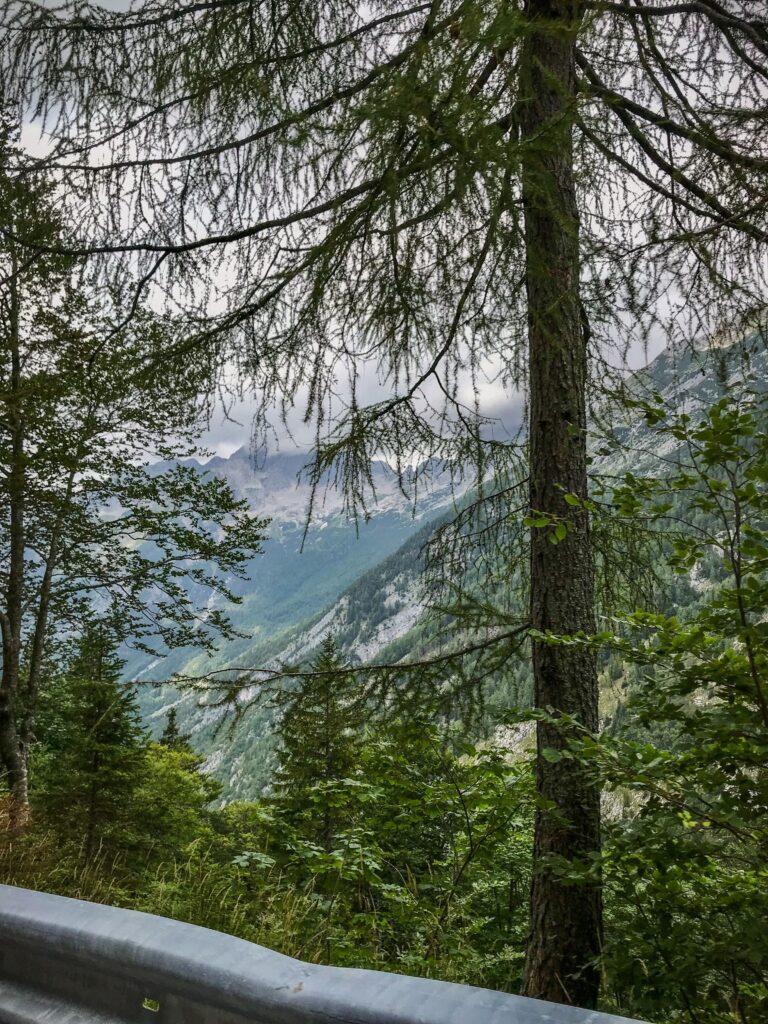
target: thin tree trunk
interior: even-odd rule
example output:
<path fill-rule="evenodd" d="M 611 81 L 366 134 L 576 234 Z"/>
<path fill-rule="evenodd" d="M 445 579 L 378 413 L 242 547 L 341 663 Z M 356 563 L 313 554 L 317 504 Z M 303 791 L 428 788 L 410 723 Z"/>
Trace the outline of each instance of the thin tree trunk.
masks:
<path fill-rule="evenodd" d="M 17 262 L 13 251 L 9 284 L 9 308 L 8 331 L 11 357 L 8 420 L 10 433 L 11 463 L 8 476 L 9 511 L 8 516 L 9 558 L 2 617 L 2 674 L 0 678 L 0 761 L 3 767 L 9 792 L 8 823 L 13 831 L 23 826 L 28 816 L 28 784 L 26 755 L 18 728 L 17 705 L 19 687 L 24 586 L 25 526 L 25 426 L 20 404 L 22 370 L 20 347 L 20 310 L 16 276 Z"/>
<path fill-rule="evenodd" d="M 98 772 L 100 767 L 100 760 L 98 752 L 94 752 L 92 760 L 92 777 L 89 789 L 89 794 L 86 818 L 86 833 L 84 847 L 84 859 L 86 864 L 90 863 L 95 849 L 97 806 L 99 786 Z"/>
<path fill-rule="evenodd" d="M 23 751 L 28 751 L 33 737 L 33 723 L 37 708 L 43 662 L 45 653 L 54 576 L 59 560 L 62 535 L 62 523 L 74 490 L 75 478 L 74 468 L 69 475 L 59 520 L 54 526 L 50 537 L 43 575 L 40 584 L 34 628 L 31 639 L 24 692 L 23 710 L 18 726 L 20 740 Z"/>
<path fill-rule="evenodd" d="M 28 778 L 26 759 L 13 714 L 2 699 L 0 703 L 0 763 L 2 764 L 8 796 L 5 806 L 0 813 L 0 824 L 13 833 L 23 830 L 29 819 Z"/>
<path fill-rule="evenodd" d="M 531 529 L 531 623 L 536 630 L 562 634 L 594 631 L 594 569 L 588 515 L 565 501 L 564 494 L 587 495 L 586 424 L 587 342 L 580 302 L 578 216 L 574 180 L 571 128 L 576 91 L 574 47 L 580 13 L 578 0 L 527 0 L 531 22 L 522 57 L 520 118 L 527 269 L 530 395 L 530 506 L 569 527 L 566 537 L 555 544 L 554 526 Z M 599 883 L 565 886 L 545 862 L 550 856 L 587 864 L 600 845 L 599 791 L 571 760 L 551 761 L 541 755 L 545 749 L 563 747 L 563 731 L 544 722 L 537 725 L 537 791 L 555 810 L 538 812 L 536 817 L 530 929 L 524 980 L 525 995 L 593 1008 L 598 996 L 599 972 L 594 962 L 599 953 L 601 934 L 601 897 Z M 591 731 L 598 729 L 598 694 L 595 658 L 588 650 L 533 641 L 533 664 L 536 706 L 573 716 Z"/>

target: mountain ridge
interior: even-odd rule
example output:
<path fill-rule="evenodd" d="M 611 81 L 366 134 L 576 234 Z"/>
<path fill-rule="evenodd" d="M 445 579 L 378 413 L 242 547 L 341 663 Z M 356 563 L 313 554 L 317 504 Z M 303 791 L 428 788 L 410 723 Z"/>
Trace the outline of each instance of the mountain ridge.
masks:
<path fill-rule="evenodd" d="M 342 652 L 350 661 L 397 660 L 424 650 L 429 644 L 425 615 L 427 601 L 422 587 L 420 554 L 438 524 L 447 522 L 456 511 L 458 497 L 447 487 L 422 512 L 420 520 L 412 517 L 395 544 L 400 513 L 390 507 L 376 513 L 360 528 L 377 530 L 387 523 L 393 527 L 391 550 L 381 545 L 344 574 L 339 572 L 335 589 L 326 585 L 311 592 L 315 605 L 286 603 L 283 616 L 266 615 L 253 637 L 221 652 L 214 667 L 247 669 L 307 660 L 326 631 L 333 631 Z M 220 727 L 224 711 L 210 707 L 197 707 L 200 692 L 183 694 L 164 687 L 143 704 L 148 721 L 158 730 L 170 705 L 176 705 L 185 729 L 207 759 L 207 768 L 225 784 L 225 799 L 255 798 L 268 783 L 273 745 L 271 712 L 260 706 L 253 707 L 222 743 Z M 630 380 L 638 392 L 657 392 L 680 411 L 708 405 L 743 369 L 716 365 L 723 349 L 716 353 L 664 351 Z M 312 546 L 329 542 L 320 572 L 339 567 L 342 550 L 354 532 L 335 503 L 318 528 L 308 535 L 310 558 L 303 565 L 310 566 L 317 552 Z M 659 453 L 649 446 L 651 438 L 641 425 L 628 421 L 622 428 L 633 453 L 619 450 L 594 455 L 593 468 L 599 472 L 636 467 Z M 186 663 L 185 670 L 191 675 L 205 675 L 205 660 L 197 656 Z M 299 526 L 277 518 L 281 529 L 288 537 Z M 249 458 L 240 449 L 234 466 L 239 471 Z M 283 568 L 298 571 L 299 563 L 288 559 Z M 243 701 L 253 697 L 253 688 L 244 686 Z M 259 614 L 259 609 L 252 603 L 248 614 Z M 755 358 L 764 366 L 764 349 Z M 282 494 L 274 504 L 284 509 Z M 292 581 L 303 588 L 306 579 Z"/>

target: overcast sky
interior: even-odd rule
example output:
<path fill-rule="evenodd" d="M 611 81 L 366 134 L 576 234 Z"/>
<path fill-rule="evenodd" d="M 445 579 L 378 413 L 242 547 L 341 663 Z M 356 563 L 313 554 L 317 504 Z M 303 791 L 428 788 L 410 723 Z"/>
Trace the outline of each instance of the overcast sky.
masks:
<path fill-rule="evenodd" d="M 210 428 L 205 433 L 202 440 L 203 446 L 226 458 L 239 447 L 250 445 L 254 415 L 257 403 L 255 397 L 243 400 L 227 400 L 226 405 L 219 401 L 211 417 Z M 496 422 L 492 433 L 500 439 L 514 436 L 524 415 L 524 399 L 519 393 L 507 393 L 490 370 L 485 379 L 480 381 L 480 400 L 482 413 Z M 269 451 L 308 451 L 313 441 L 312 427 L 302 423 L 304 407 L 299 403 L 288 420 L 290 432 L 281 425 L 277 413 L 271 418 L 275 436 L 268 440 Z M 628 370 L 636 370 L 645 365 L 663 350 L 665 341 L 659 336 L 650 340 L 647 348 L 639 342 L 627 353 Z M 378 383 L 376 372 L 373 366 L 368 373 L 362 372 L 358 388 L 359 401 L 367 403 L 389 397 L 390 393 Z M 472 393 L 468 377 L 463 399 L 467 404 L 472 405 Z"/>
<path fill-rule="evenodd" d="M 211 415 L 210 423 L 201 440 L 203 446 L 224 457 L 241 447 L 251 445 L 253 421 L 257 403 L 254 397 L 235 400 L 218 401 Z M 520 394 L 506 392 L 494 377 L 493 367 L 489 367 L 484 379 L 479 379 L 481 412 L 496 421 L 492 433 L 500 438 L 515 435 L 524 414 L 524 401 Z M 282 451 L 309 450 L 313 440 L 312 427 L 302 423 L 304 407 L 300 404 L 288 418 L 288 431 L 280 423 L 276 413 L 273 424 L 275 436 L 269 439 L 269 449 Z M 390 397 L 388 391 L 380 385 L 375 367 L 371 366 L 370 370 L 363 370 L 358 386 L 358 398 L 361 404 Z M 639 342 L 629 350 L 628 369 L 637 369 L 656 356 L 665 345 L 660 337 L 651 341 L 647 348 Z M 48 148 L 40 136 L 39 126 L 25 125 L 22 138 L 25 146 L 30 152 L 40 155 Z M 125 10 L 131 5 L 125 0 L 100 0 L 94 5 L 113 10 Z M 473 404 L 472 392 L 468 376 L 464 394 L 460 396 L 469 405 Z"/>
<path fill-rule="evenodd" d="M 204 446 L 223 456 L 227 456 L 244 445 L 250 445 L 257 400 L 252 397 L 243 399 L 219 401 L 211 417 L 211 423 L 203 438 Z M 507 392 L 496 379 L 493 367 L 489 366 L 487 371 L 479 380 L 481 413 L 494 421 L 493 434 L 501 438 L 514 436 L 524 413 L 524 402 L 521 395 Z M 268 439 L 268 449 L 282 451 L 309 450 L 314 438 L 312 426 L 303 423 L 304 402 L 298 402 L 288 421 L 289 431 L 280 423 L 277 411 L 271 419 L 274 435 Z M 390 397 L 392 392 L 380 383 L 375 367 L 371 366 L 369 370 L 364 369 L 359 378 L 357 392 L 359 404 L 367 404 Z M 468 405 L 474 404 L 470 380 L 468 375 L 466 385 L 459 394 L 459 399 Z M 425 390 L 429 398 L 437 401 L 439 396 L 427 386 Z M 342 385 L 339 389 L 343 395 L 348 389 Z"/>

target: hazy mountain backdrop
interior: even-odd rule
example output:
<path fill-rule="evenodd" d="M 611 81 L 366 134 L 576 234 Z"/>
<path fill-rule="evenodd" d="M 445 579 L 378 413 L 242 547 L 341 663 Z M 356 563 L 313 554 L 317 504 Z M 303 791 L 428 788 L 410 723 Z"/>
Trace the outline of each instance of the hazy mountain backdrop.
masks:
<path fill-rule="evenodd" d="M 207 759 L 207 767 L 224 785 L 224 799 L 255 798 L 269 782 L 273 744 L 270 711 L 253 707 L 232 731 L 227 726 L 222 709 L 199 707 L 200 695 L 151 682 L 170 678 L 176 671 L 196 676 L 225 666 L 260 667 L 282 660 L 294 663 L 307 658 L 327 631 L 332 629 L 345 656 L 363 661 L 404 659 L 423 646 L 424 597 L 420 583 L 421 551 L 436 527 L 454 516 L 460 496 L 453 491 L 448 475 L 439 476 L 414 507 L 401 493 L 395 475 L 383 465 L 373 467 L 378 499 L 368 520 L 356 525 L 344 517 L 342 497 L 330 488 L 322 493 L 310 529 L 304 537 L 310 490 L 299 477 L 307 458 L 300 454 L 274 454 L 258 465 L 245 446 L 228 458 L 214 458 L 199 469 L 225 477 L 238 494 L 247 498 L 256 515 L 272 519 L 263 551 L 248 567 L 249 580 L 233 584 L 243 603 L 228 610 L 243 638 L 222 644 L 215 657 L 179 650 L 159 660 L 136 654 L 128 655 L 127 676 L 140 682 L 142 708 L 150 727 L 159 732 L 169 708 L 176 705 L 181 725 Z M 746 367 L 733 348 L 710 353 L 663 353 L 631 381 L 634 389 L 647 395 L 657 392 L 680 411 L 707 406 Z M 659 452 L 645 426 L 635 421 L 614 427 L 623 447 L 596 446 L 593 465 L 601 472 L 649 471 Z M 766 358 L 763 350 L 754 356 L 749 369 L 766 379 Z M 607 714 L 617 702 L 606 693 Z"/>

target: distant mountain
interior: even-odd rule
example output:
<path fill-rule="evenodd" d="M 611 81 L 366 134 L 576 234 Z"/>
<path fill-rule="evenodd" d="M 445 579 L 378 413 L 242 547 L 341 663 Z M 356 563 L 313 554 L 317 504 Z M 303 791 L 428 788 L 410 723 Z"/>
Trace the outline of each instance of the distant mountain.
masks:
<path fill-rule="evenodd" d="M 139 682 L 141 707 L 149 724 L 158 731 L 168 707 L 180 700 L 179 715 L 187 731 L 192 731 L 199 749 L 207 753 L 219 749 L 220 739 L 212 735 L 213 712 L 199 713 L 195 699 L 156 683 L 180 672 L 199 675 L 235 663 L 263 664 L 262 659 L 279 653 L 303 622 L 312 622 L 348 588 L 453 506 L 454 494 L 449 474 L 435 474 L 414 505 L 402 492 L 395 473 L 379 462 L 371 470 L 376 495 L 365 520 L 353 524 L 344 514 L 342 495 L 325 484 L 318 488 L 312 522 L 304 535 L 311 490 L 301 472 L 308 458 L 303 454 L 275 454 L 258 463 L 244 447 L 227 458 L 216 457 L 205 463 L 185 459 L 185 466 L 226 479 L 239 497 L 245 498 L 256 516 L 271 519 L 262 554 L 255 556 L 245 567 L 247 579 L 226 581 L 242 601 L 227 608 L 228 615 L 242 638 L 222 643 L 214 658 L 185 648 L 154 659 L 130 649 L 126 655 L 126 677 Z M 219 600 L 215 594 L 196 594 L 198 605 L 214 608 Z M 157 474 L 171 467 L 168 463 L 158 463 L 149 470 Z"/>
<path fill-rule="evenodd" d="M 311 492 L 306 471 L 309 456 L 300 452 L 274 453 L 262 458 L 256 457 L 248 446 L 243 446 L 227 457 L 215 456 L 205 463 L 192 459 L 183 460 L 184 465 L 225 479 L 239 497 L 245 498 L 260 516 L 271 518 L 283 525 L 291 524 L 304 528 Z M 389 513 L 411 518 L 415 510 L 400 488 L 396 473 L 384 462 L 378 461 L 371 466 L 371 478 L 375 492 L 371 510 L 372 519 Z M 325 522 L 343 513 L 344 505 L 342 494 L 332 487 L 330 477 L 326 474 L 317 489 L 315 504 L 318 522 Z M 429 492 L 419 502 L 415 511 L 417 520 L 435 505 L 451 499 L 450 477 L 438 474 L 433 479 Z M 160 462 L 149 471 L 160 472 L 171 464 Z"/>
<path fill-rule="evenodd" d="M 429 648 L 430 640 L 421 575 L 421 552 L 436 528 L 454 515 L 456 507 L 449 479 L 439 479 L 413 513 L 386 466 L 373 467 L 380 499 L 369 521 L 360 525 L 359 532 L 342 516 L 342 497 L 331 490 L 307 537 L 303 553 L 299 553 L 309 492 L 305 484 L 295 484 L 304 456 L 273 456 L 259 469 L 243 448 L 228 459 L 213 459 L 200 470 L 224 475 L 239 494 L 246 496 L 257 514 L 273 516 L 269 542 L 250 568 L 251 582 L 242 586 L 243 604 L 232 609 L 232 619 L 250 638 L 225 645 L 213 660 L 177 652 L 160 663 L 134 667 L 134 677 L 167 678 L 174 670 L 199 675 L 213 667 L 258 668 L 281 661 L 298 662 L 309 657 L 327 630 L 332 630 L 345 656 L 359 661 L 411 659 Z M 256 705 L 231 730 L 222 709 L 198 706 L 201 693 L 181 694 L 169 687 L 143 689 L 142 705 L 148 720 L 158 731 L 170 705 L 176 705 L 184 731 L 190 732 L 197 748 L 208 757 L 207 768 L 225 784 L 225 799 L 254 799 L 269 781 L 273 747 L 271 711 Z M 629 382 L 635 394 L 658 394 L 681 412 L 706 407 L 749 369 L 768 381 L 768 362 L 763 345 L 757 345 L 750 364 L 745 364 L 737 347 L 715 353 L 666 351 Z M 623 446 L 619 448 L 596 446 L 592 464 L 598 472 L 645 471 L 659 453 L 656 440 L 639 420 L 629 417 L 615 428 Z M 244 701 L 254 693 L 245 689 Z"/>
<path fill-rule="evenodd" d="M 227 581 L 243 602 L 226 609 L 237 629 L 248 638 L 223 645 L 216 662 L 227 661 L 280 630 L 303 621 L 337 597 L 353 581 L 390 554 L 430 520 L 451 506 L 454 497 L 448 474 L 438 475 L 414 507 L 400 490 L 396 475 L 380 462 L 374 466 L 372 475 L 377 494 L 367 520 L 353 524 L 344 514 L 341 494 L 325 485 L 318 489 L 312 522 L 304 535 L 311 490 L 300 474 L 308 458 L 301 454 L 276 454 L 257 464 L 245 447 L 226 458 L 216 457 L 204 464 L 189 459 L 184 462 L 202 474 L 213 474 L 227 480 L 237 496 L 246 500 L 255 515 L 270 519 L 263 553 L 254 557 L 245 567 L 247 579 Z M 158 660 L 136 653 L 128 656 L 127 674 L 140 681 L 165 678 L 190 664 L 191 651 L 182 649 Z M 170 466 L 160 462 L 149 470 L 157 474 Z M 211 594 L 209 608 L 219 599 Z"/>

